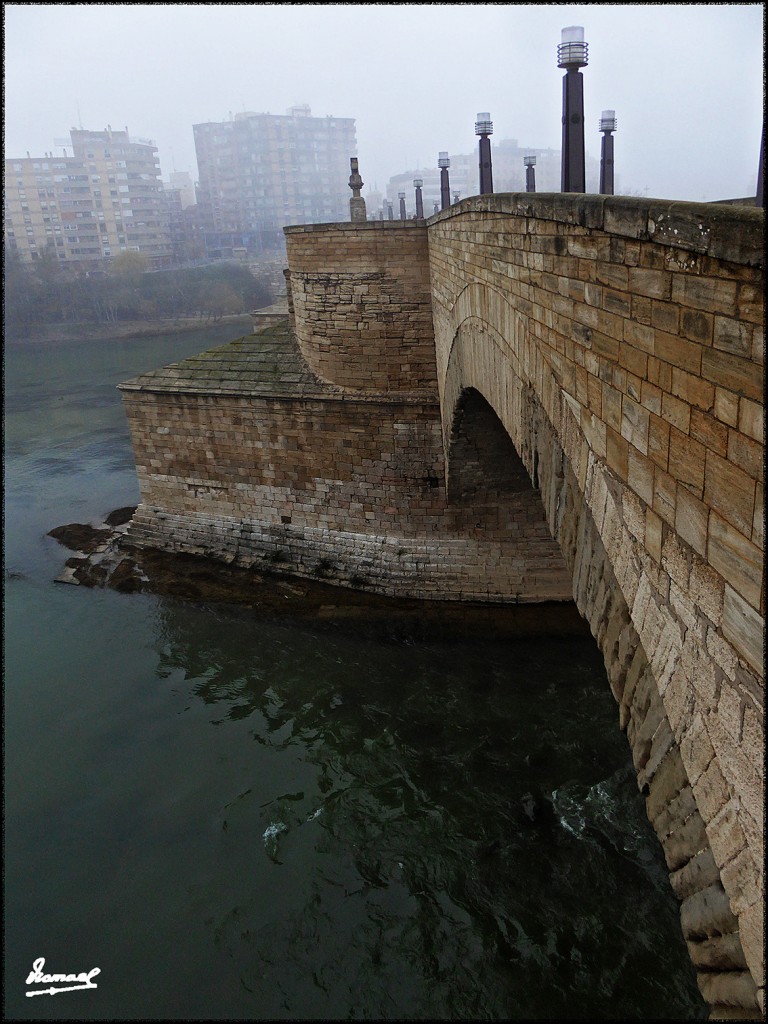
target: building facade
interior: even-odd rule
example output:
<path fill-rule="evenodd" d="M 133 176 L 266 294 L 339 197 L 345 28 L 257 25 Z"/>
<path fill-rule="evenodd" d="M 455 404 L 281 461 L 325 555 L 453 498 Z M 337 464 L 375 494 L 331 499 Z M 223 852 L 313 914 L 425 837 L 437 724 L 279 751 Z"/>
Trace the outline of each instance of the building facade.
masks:
<path fill-rule="evenodd" d="M 561 150 L 519 146 L 517 139 L 503 139 L 491 146 L 494 193 L 526 191 L 524 155 L 536 155 L 536 190 L 540 192 L 561 192 Z M 440 170 L 435 166 L 401 173 L 390 178 L 386 191 L 387 200 L 394 202 L 395 219 L 399 216 L 398 192 L 406 192 L 406 210 L 408 219 L 415 215 L 415 192 L 412 179 L 421 178 L 423 182 L 422 192 L 425 217 L 432 215 L 434 204 L 440 204 Z M 457 191 L 462 199 L 479 193 L 479 155 L 477 149 L 468 154 L 450 154 L 449 182 L 452 202 Z M 599 185 L 599 161 L 586 154 L 586 183 L 588 192 L 597 193 Z"/>
<path fill-rule="evenodd" d="M 209 255 L 230 256 L 232 249 L 243 248 L 252 253 L 283 247 L 282 229 L 285 225 L 344 221 L 348 216 L 349 158 L 356 153 L 355 123 L 353 118 L 312 117 L 309 105 L 291 107 L 286 114 L 240 113 L 230 120 L 193 125 L 199 178 L 197 194 Z"/>
<path fill-rule="evenodd" d="M 132 140 L 127 130 L 114 132 L 109 127 L 103 131 L 70 130 L 70 144 L 59 157 L 50 152 L 41 157 L 5 160 L 4 238 L 6 251 L 17 255 L 25 264 L 39 260 L 45 252 L 53 253 L 60 262 L 84 271 L 99 271 L 122 250 L 145 254 L 155 268 L 169 264 L 172 251 L 156 146 L 149 140 Z"/>

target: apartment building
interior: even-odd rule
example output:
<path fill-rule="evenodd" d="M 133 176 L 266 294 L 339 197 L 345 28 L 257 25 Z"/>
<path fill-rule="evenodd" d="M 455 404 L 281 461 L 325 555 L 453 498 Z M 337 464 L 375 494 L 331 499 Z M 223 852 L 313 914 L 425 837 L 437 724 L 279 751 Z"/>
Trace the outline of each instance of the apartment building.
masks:
<path fill-rule="evenodd" d="M 195 124 L 193 130 L 198 168 L 197 199 L 210 255 L 229 255 L 233 248 L 243 247 L 252 253 L 283 247 L 282 228 L 288 224 L 335 222 L 349 219 L 349 159 L 357 153 L 354 118 L 312 117 L 309 105 L 291 107 L 284 116 L 265 113 L 238 113 L 230 121 Z"/>
<path fill-rule="evenodd" d="M 536 190 L 540 192 L 559 192 L 561 188 L 561 150 L 519 146 L 517 139 L 503 139 L 492 145 L 492 170 L 494 193 L 526 191 L 524 156 L 536 155 Z M 399 217 L 398 191 L 406 192 L 406 211 L 409 218 L 415 214 L 415 192 L 412 179 L 419 178 L 423 181 L 422 194 L 425 217 L 433 213 L 435 203 L 440 204 L 440 170 L 436 167 L 403 172 L 390 178 L 387 187 L 387 199 L 393 202 L 394 216 Z M 450 154 L 449 180 L 452 200 L 457 190 L 461 198 L 479 194 L 479 153 L 477 148 L 469 154 Z M 599 161 L 587 153 L 585 159 L 587 192 L 597 192 L 599 185 Z"/>
<path fill-rule="evenodd" d="M 394 219 L 400 218 L 399 192 L 405 192 L 406 217 L 409 219 L 416 215 L 414 179 L 419 179 L 423 182 L 422 189 L 422 199 L 425 218 L 431 216 L 434 211 L 435 202 L 440 208 L 441 196 L 441 182 L 440 171 L 436 166 L 402 172 L 390 178 L 386 188 L 386 199 L 392 203 Z M 465 198 L 469 195 L 477 194 L 477 160 L 462 155 L 452 156 L 449 171 L 449 182 L 452 202 L 455 192 L 459 192 L 461 198 Z"/>
<path fill-rule="evenodd" d="M 170 264 L 171 246 L 156 146 L 150 140 L 132 139 L 127 131 L 112 131 L 110 127 L 100 132 L 72 129 L 62 156 L 47 153 L 42 157 L 9 159 L 4 162 L 4 236 L 6 251 L 16 253 L 23 262 L 35 262 L 47 249 L 55 253 L 59 261 L 83 271 L 103 271 L 107 262 L 122 250 L 144 253 L 156 268 Z"/>

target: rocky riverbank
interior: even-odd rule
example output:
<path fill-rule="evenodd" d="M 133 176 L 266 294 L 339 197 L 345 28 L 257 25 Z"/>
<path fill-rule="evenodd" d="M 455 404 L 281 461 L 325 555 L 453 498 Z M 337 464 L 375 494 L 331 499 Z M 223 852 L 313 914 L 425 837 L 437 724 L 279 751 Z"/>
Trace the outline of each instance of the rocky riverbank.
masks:
<path fill-rule="evenodd" d="M 150 593 L 195 602 L 241 605 L 262 616 L 314 620 L 320 622 L 354 624 L 356 629 L 367 627 L 416 638 L 461 639 L 483 635 L 499 638 L 589 635 L 586 625 L 571 602 L 533 605 L 464 603 L 396 599 L 313 580 L 286 577 L 269 571 L 242 568 L 194 555 L 173 554 L 155 549 L 134 547 L 127 538 L 127 528 L 135 508 L 129 507 L 113 511 L 98 525 L 74 523 L 52 529 L 48 534 L 75 554 L 68 558 L 56 582 L 91 587 L 107 587 L 125 594 Z"/>

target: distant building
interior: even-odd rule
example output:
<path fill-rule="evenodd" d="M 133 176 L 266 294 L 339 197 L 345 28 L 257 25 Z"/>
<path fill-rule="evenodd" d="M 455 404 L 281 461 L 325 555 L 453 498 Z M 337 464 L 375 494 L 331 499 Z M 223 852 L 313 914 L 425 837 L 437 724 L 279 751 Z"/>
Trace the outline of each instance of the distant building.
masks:
<path fill-rule="evenodd" d="M 169 176 L 169 180 L 167 188 L 179 190 L 182 208 L 185 209 L 196 204 L 196 196 L 195 187 L 191 175 L 185 171 L 173 171 Z"/>
<path fill-rule="evenodd" d="M 415 188 L 412 182 L 419 177 L 423 182 L 422 190 L 423 204 L 425 216 L 431 216 L 435 200 L 439 203 L 441 198 L 440 171 L 437 167 L 432 167 L 403 172 L 390 178 L 386 191 L 387 199 L 394 203 L 395 219 L 399 218 L 399 205 L 398 192 L 405 192 L 406 215 L 409 219 L 416 214 Z M 477 194 L 477 159 L 473 170 L 469 164 L 469 158 L 451 156 L 451 166 L 449 170 L 449 179 L 452 197 L 455 191 L 459 191 L 462 198 L 472 194 Z"/>
<path fill-rule="evenodd" d="M 291 107 L 286 114 L 240 113 L 228 121 L 193 125 L 199 176 L 197 196 L 209 254 L 224 256 L 243 246 L 252 253 L 283 247 L 282 229 L 284 225 L 343 221 L 349 218 L 349 159 L 357 153 L 355 123 L 353 118 L 312 117 L 309 105 Z"/>
<path fill-rule="evenodd" d="M 37 261 L 47 249 L 61 262 L 86 271 L 103 270 L 107 262 L 122 250 L 144 253 L 156 268 L 169 264 L 172 251 L 156 146 L 148 140 L 130 138 L 128 131 L 113 131 L 109 128 L 99 132 L 71 129 L 69 145 L 74 155 L 29 157 L 4 161 L 4 240 L 7 251 L 17 254 L 24 263 Z"/>
<path fill-rule="evenodd" d="M 530 154 L 536 155 L 536 187 L 538 192 L 559 192 L 561 187 L 561 150 L 520 147 L 516 139 L 505 139 L 492 146 L 492 169 L 494 192 L 525 192 L 525 171 L 523 156 Z M 397 192 L 406 192 L 406 208 L 409 217 L 415 214 L 415 191 L 412 183 L 414 178 L 422 178 L 424 184 L 422 190 L 425 215 L 430 216 L 435 201 L 440 202 L 440 170 L 436 167 L 403 172 L 390 178 L 387 188 L 387 198 L 395 201 L 396 217 L 398 209 Z M 469 154 L 450 154 L 449 182 L 452 202 L 454 193 L 458 191 L 462 199 L 479 193 L 479 155 L 476 151 Z M 599 185 L 599 161 L 586 155 L 586 182 L 588 191 L 597 193 Z"/>

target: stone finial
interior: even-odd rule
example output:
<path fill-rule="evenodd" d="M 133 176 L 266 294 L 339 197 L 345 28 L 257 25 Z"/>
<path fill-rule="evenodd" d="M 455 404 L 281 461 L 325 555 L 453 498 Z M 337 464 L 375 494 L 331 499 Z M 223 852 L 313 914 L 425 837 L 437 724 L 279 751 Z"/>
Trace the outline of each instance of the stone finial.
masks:
<path fill-rule="evenodd" d="M 350 200 L 350 218 L 352 222 L 366 222 L 366 211 L 365 200 L 361 197 L 360 192 L 364 184 L 358 169 L 358 160 L 355 156 L 350 159 L 350 166 L 351 172 L 349 180 L 349 186 L 352 190 L 352 197 Z"/>

